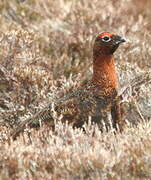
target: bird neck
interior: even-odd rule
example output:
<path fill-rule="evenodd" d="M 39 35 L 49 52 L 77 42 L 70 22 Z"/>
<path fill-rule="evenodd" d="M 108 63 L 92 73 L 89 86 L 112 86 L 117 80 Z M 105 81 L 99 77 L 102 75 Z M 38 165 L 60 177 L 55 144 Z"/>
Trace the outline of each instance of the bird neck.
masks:
<path fill-rule="evenodd" d="M 94 57 L 93 64 L 93 73 L 92 82 L 100 89 L 106 89 L 107 91 L 113 90 L 111 89 L 117 90 L 118 86 L 118 79 L 115 67 L 114 56 L 112 55 L 100 55 L 96 57 Z"/>

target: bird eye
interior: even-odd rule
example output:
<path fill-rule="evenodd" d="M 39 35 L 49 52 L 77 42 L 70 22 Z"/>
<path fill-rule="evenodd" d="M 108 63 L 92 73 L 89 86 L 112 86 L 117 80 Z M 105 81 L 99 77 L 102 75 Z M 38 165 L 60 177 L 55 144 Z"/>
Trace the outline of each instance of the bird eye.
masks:
<path fill-rule="evenodd" d="M 108 36 L 104 36 L 103 38 L 102 36 L 102 41 L 107 42 L 109 42 L 111 39 L 112 38 Z"/>

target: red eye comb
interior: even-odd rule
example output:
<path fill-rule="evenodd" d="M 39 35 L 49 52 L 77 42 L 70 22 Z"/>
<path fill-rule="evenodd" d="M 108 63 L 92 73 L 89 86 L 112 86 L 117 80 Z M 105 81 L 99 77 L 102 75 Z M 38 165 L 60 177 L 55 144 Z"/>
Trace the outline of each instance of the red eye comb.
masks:
<path fill-rule="evenodd" d="M 98 37 L 102 37 L 101 38 L 105 36 L 113 37 L 112 36 L 114 35 L 108 32 L 103 32 L 105 33 L 101 33 Z"/>

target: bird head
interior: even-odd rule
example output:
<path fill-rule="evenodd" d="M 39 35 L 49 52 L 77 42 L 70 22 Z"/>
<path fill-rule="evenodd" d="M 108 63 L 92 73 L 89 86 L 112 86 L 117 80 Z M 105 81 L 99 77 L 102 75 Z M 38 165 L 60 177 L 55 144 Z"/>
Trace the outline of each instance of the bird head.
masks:
<path fill-rule="evenodd" d="M 100 34 L 96 37 L 94 45 L 94 49 L 93 51 L 94 55 L 98 55 L 97 56 L 102 54 L 105 55 L 112 55 L 116 50 L 119 46 L 120 44 L 126 42 L 126 39 L 118 35 L 107 32 L 104 32 Z"/>

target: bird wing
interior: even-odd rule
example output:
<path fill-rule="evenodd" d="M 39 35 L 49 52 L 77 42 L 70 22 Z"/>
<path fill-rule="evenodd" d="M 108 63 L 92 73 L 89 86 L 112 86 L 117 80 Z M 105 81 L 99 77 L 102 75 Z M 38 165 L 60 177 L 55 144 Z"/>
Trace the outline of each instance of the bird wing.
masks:
<path fill-rule="evenodd" d="M 16 138 L 20 132 L 21 132 L 29 125 L 35 125 L 42 121 L 46 121 L 50 123 L 48 124 L 53 127 L 54 125 L 54 119 L 60 119 L 62 122 L 69 121 L 67 122 L 73 124 L 73 126 L 80 127 L 90 118 L 88 117 L 93 117 L 98 116 L 101 112 L 105 112 L 103 105 L 106 101 L 103 101 L 103 96 L 100 95 L 100 98 L 99 96 L 95 97 L 94 92 L 89 88 L 84 88 L 69 94 L 62 98 L 60 98 L 54 102 L 52 102 L 49 104 L 44 108 L 33 116 L 20 123 L 17 128 L 13 129 L 13 131 L 9 134 L 14 138 Z"/>

